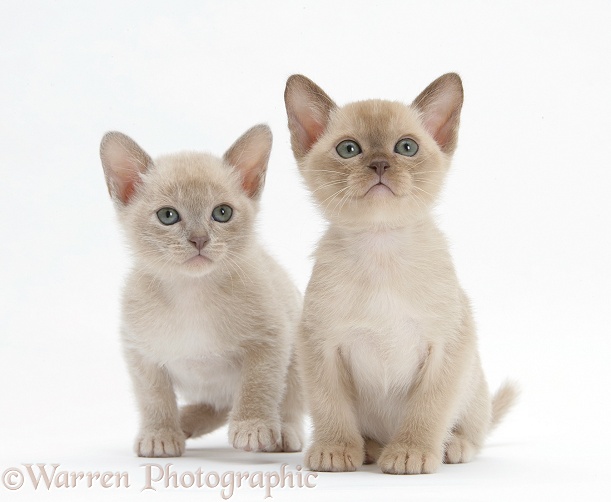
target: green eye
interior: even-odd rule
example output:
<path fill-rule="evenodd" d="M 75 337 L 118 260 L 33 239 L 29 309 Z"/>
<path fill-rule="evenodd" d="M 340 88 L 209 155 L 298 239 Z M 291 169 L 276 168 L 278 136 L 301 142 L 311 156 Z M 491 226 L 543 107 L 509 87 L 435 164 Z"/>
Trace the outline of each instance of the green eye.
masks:
<path fill-rule="evenodd" d="M 347 159 L 354 157 L 362 152 L 361 147 L 354 141 L 350 140 L 346 140 L 339 143 L 336 148 L 337 153 L 343 158 Z"/>
<path fill-rule="evenodd" d="M 179 213 L 173 208 L 169 207 L 165 207 L 157 211 L 157 216 L 160 222 L 165 225 L 172 225 L 176 223 L 181 220 Z"/>
<path fill-rule="evenodd" d="M 231 207 L 223 204 L 215 207 L 212 213 L 212 217 L 215 221 L 223 223 L 227 222 L 231 219 L 233 211 Z"/>
<path fill-rule="evenodd" d="M 395 146 L 394 151 L 399 154 L 410 157 L 415 155 L 418 150 L 418 144 L 412 139 L 408 138 L 404 138 L 399 141 Z"/>

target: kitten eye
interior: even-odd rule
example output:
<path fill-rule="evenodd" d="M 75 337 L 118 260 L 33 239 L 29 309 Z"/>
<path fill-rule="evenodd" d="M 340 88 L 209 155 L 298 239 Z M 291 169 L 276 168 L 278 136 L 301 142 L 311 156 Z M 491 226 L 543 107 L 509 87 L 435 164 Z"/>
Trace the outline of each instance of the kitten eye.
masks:
<path fill-rule="evenodd" d="M 176 223 L 181 220 L 179 213 L 173 208 L 169 207 L 165 207 L 157 211 L 157 216 L 160 222 L 165 225 L 172 225 Z"/>
<path fill-rule="evenodd" d="M 361 147 L 354 141 L 350 140 L 346 140 L 341 142 L 337 145 L 336 150 L 340 157 L 345 158 L 345 159 L 354 157 L 362 152 Z"/>
<path fill-rule="evenodd" d="M 408 138 L 404 138 L 399 141 L 395 146 L 394 151 L 399 154 L 410 157 L 415 155 L 418 150 L 418 144 L 412 139 Z"/>
<path fill-rule="evenodd" d="M 231 207 L 223 204 L 218 206 L 214 208 L 212 213 L 212 217 L 215 221 L 223 223 L 227 222 L 231 219 L 233 211 Z"/>

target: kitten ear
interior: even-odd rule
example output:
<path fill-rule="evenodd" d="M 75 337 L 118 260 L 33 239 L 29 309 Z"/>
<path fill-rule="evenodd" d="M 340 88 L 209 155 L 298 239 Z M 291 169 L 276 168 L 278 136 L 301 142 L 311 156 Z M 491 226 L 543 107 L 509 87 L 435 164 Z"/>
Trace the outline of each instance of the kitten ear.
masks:
<path fill-rule="evenodd" d="M 330 113 L 337 106 L 325 92 L 313 82 L 303 75 L 292 75 L 287 81 L 284 97 L 288 118 L 288 124 L 291 135 L 291 142 L 294 153 L 298 159 L 306 155 L 313 145 L 326 129 Z"/>
<path fill-rule="evenodd" d="M 150 156 L 136 143 L 129 137 L 119 132 L 113 131 L 105 134 L 100 144 L 100 155 L 110 195 L 116 201 L 123 205 L 128 203 L 134 192 L 136 186 L 140 179 L 140 174 L 146 171 L 152 163 Z"/>
<path fill-rule="evenodd" d="M 440 77 L 430 84 L 411 104 L 419 110 L 425 127 L 439 145 L 442 151 L 448 154 L 452 154 L 456 147 L 461 108 L 463 101 L 463 89 L 460 77 L 455 73 L 449 73 Z"/>
<path fill-rule="evenodd" d="M 263 188 L 267 166 L 271 150 L 273 137 L 270 129 L 267 125 L 261 124 L 253 127 L 247 131 L 228 149 L 223 158 L 225 162 L 236 168 L 240 173 L 242 177 L 242 187 L 249 197 L 257 199 L 260 195 Z"/>

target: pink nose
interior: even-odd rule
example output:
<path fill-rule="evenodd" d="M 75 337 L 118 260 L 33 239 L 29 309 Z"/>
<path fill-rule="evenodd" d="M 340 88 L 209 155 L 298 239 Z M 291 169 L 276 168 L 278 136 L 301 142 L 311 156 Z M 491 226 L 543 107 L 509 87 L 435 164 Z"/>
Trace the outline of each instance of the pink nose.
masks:
<path fill-rule="evenodd" d="M 377 175 L 381 177 L 386 170 L 390 167 L 389 162 L 384 159 L 376 159 L 370 163 L 368 167 L 371 169 L 376 171 Z"/>
<path fill-rule="evenodd" d="M 200 251 L 206 246 L 209 241 L 208 237 L 192 237 L 191 236 L 190 241 L 198 251 Z"/>

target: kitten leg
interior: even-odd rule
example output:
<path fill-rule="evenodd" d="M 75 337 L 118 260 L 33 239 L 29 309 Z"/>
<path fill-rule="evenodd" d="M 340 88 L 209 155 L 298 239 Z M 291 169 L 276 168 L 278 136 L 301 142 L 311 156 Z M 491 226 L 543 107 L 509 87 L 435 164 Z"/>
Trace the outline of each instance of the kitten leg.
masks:
<path fill-rule="evenodd" d="M 302 345 L 304 360 L 304 372 L 314 429 L 314 439 L 305 455 L 305 463 L 308 468 L 315 471 L 354 471 L 364 463 L 364 442 L 360 433 L 352 401 L 353 390 L 350 384 L 350 378 L 338 351 L 331 354 L 311 343 L 306 342 Z"/>
<path fill-rule="evenodd" d="M 434 472 L 442 462 L 444 442 L 448 436 L 457 412 L 458 405 L 468 381 L 469 375 L 475 361 L 476 349 L 474 333 L 470 316 L 466 313 L 463 326 L 460 331 L 453 336 L 443 345 L 431 345 L 416 382 L 409 393 L 405 418 L 396 435 L 383 450 L 377 462 L 383 472 L 391 474 L 421 474 Z"/>
<path fill-rule="evenodd" d="M 183 406 L 180 411 L 180 420 L 181 428 L 187 438 L 195 438 L 213 431 L 225 424 L 227 421 L 229 410 L 219 410 L 205 403 L 197 403 Z"/>
<path fill-rule="evenodd" d="M 365 452 L 365 457 L 364 464 L 371 464 L 376 463 L 380 455 L 382 450 L 382 446 L 378 442 L 374 440 L 369 438 L 365 438 L 365 446 L 364 444 Z"/>
<path fill-rule="evenodd" d="M 464 410 L 453 429 L 451 435 L 446 444 L 444 462 L 452 464 L 470 462 L 483 445 L 491 420 L 491 401 L 488 389 L 478 357 L 476 365 L 475 388 Z"/>
<path fill-rule="evenodd" d="M 287 363 L 282 364 L 286 359 L 288 363 L 288 353 L 285 360 L 277 344 L 262 342 L 253 347 L 249 347 L 244 357 L 242 369 L 241 384 L 234 402 L 229 421 L 229 440 L 235 448 L 247 451 L 273 451 L 277 449 L 281 436 L 279 405 L 284 392 Z"/>
<path fill-rule="evenodd" d="M 304 407 L 304 400 L 303 389 L 297 366 L 296 355 L 293 353 L 287 374 L 287 384 L 286 393 L 281 406 L 281 440 L 277 451 L 294 452 L 301 451 L 303 446 L 304 438 L 303 423 Z"/>
<path fill-rule="evenodd" d="M 185 447 L 185 436 L 180 427 L 176 399 L 171 381 L 166 371 L 161 367 L 148 361 L 137 351 L 127 349 L 126 357 L 140 412 L 141 426 L 134 448 L 138 456 L 145 457 L 174 457 L 181 456 Z"/>

